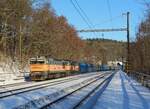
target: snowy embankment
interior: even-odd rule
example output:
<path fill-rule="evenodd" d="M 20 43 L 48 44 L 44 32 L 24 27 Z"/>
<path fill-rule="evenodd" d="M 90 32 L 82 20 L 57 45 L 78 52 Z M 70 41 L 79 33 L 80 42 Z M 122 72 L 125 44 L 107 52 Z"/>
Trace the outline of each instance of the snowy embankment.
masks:
<path fill-rule="evenodd" d="M 18 62 L 14 62 L 10 59 L 5 59 L 5 61 L 1 62 L 0 63 L 0 85 L 8 84 L 17 83 L 15 82 L 20 82 L 24 81 L 23 74 L 24 73 L 20 73 L 19 70 L 19 66 L 18 68 L 19 64 Z"/>
<path fill-rule="evenodd" d="M 134 80 L 128 77 L 124 72 L 120 71 L 116 73 L 111 82 L 103 93 L 98 99 L 94 106 L 94 109 L 150 109 L 150 90 L 144 87 L 139 83 L 138 83 Z"/>

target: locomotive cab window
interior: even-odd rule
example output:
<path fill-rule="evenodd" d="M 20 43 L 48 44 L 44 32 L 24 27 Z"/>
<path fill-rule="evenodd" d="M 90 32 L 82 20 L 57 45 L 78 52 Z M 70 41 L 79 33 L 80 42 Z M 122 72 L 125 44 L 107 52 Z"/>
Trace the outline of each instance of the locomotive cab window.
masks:
<path fill-rule="evenodd" d="M 44 61 L 37 61 L 37 64 L 44 64 L 46 62 Z"/>
<path fill-rule="evenodd" d="M 46 62 L 44 61 L 30 61 L 30 64 L 44 64 Z"/>

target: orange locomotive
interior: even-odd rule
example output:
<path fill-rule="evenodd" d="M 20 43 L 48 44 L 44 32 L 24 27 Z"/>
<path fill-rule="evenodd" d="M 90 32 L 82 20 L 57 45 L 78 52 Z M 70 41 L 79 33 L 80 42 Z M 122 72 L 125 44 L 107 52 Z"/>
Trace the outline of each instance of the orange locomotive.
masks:
<path fill-rule="evenodd" d="M 50 58 L 42 57 L 38 57 L 34 58 L 31 58 L 30 61 L 30 76 L 31 80 L 44 80 L 53 78 L 57 78 L 71 75 L 75 74 L 79 72 L 79 66 L 77 62 L 75 62 L 67 60 L 63 60 Z"/>

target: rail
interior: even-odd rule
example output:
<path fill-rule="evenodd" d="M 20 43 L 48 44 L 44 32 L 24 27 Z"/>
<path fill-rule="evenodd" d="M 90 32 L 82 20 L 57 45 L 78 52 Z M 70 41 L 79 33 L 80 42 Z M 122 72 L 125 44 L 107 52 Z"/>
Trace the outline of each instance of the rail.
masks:
<path fill-rule="evenodd" d="M 89 100 L 91 99 L 92 101 L 91 96 L 92 95 L 94 95 L 94 93 L 98 92 L 101 85 L 102 87 L 102 88 L 106 87 L 111 80 L 113 76 L 115 73 L 112 74 L 104 80 L 99 84 L 91 91 L 89 91 L 91 92 L 87 94 L 84 98 L 79 101 L 80 102 L 75 105 L 74 106 L 72 109 L 80 109 L 84 104 L 84 102 L 87 102 Z M 103 91 L 102 92 L 105 90 L 103 88 Z M 102 86 L 102 85 L 103 85 L 104 86 Z M 86 100 L 87 100 L 87 101 L 86 101 Z"/>
<path fill-rule="evenodd" d="M 101 76 L 100 77 L 94 80 L 89 82 L 89 83 L 86 84 L 81 87 L 80 87 L 65 95 L 47 104 L 41 107 L 40 109 L 46 109 L 51 106 L 51 105 L 56 104 L 60 102 L 64 102 L 62 101 L 68 98 L 67 97 L 72 95 L 72 94 L 76 93 L 85 88 L 91 85 L 92 87 L 93 83 L 94 83 L 100 80 L 100 79 L 105 77 L 106 76 L 108 76 L 106 79 L 105 79 L 102 81 L 93 89 L 84 97 L 80 100 L 77 104 L 73 105 L 72 109 L 76 109 L 81 103 L 91 95 L 94 91 L 98 89 L 98 87 L 99 87 L 105 82 L 109 79 L 110 79 L 110 78 L 112 75 L 113 74 L 109 75 L 110 76 L 107 75 L 109 74 Z"/>
<path fill-rule="evenodd" d="M 87 75 L 83 75 L 81 76 L 73 77 L 61 80 L 49 82 L 43 83 L 39 83 L 34 85 L 28 86 L 23 87 L 14 89 L 9 89 L 1 91 L 0 92 L 0 99 L 14 95 L 15 95 L 27 92 L 36 90 L 44 88 L 51 86 L 57 85 L 60 84 L 71 81 L 76 80 L 83 78 L 87 77 L 85 76 Z"/>

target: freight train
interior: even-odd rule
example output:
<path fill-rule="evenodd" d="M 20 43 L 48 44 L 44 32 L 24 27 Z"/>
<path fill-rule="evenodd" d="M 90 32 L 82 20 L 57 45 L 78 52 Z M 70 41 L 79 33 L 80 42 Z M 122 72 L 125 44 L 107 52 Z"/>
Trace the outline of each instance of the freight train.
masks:
<path fill-rule="evenodd" d="M 31 58 L 30 61 L 30 79 L 33 80 L 37 81 L 38 80 L 43 80 L 57 78 L 73 75 L 81 73 L 90 72 L 98 71 L 98 67 L 96 65 L 84 63 L 79 63 L 74 61 L 68 60 L 57 59 L 45 57 L 34 57 L 36 58 Z"/>

